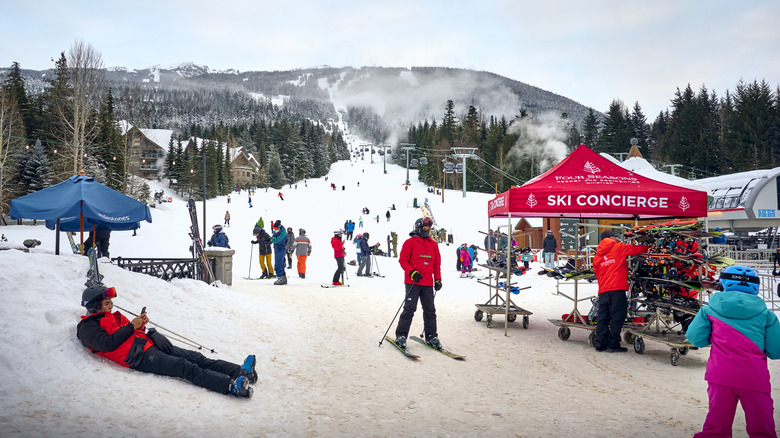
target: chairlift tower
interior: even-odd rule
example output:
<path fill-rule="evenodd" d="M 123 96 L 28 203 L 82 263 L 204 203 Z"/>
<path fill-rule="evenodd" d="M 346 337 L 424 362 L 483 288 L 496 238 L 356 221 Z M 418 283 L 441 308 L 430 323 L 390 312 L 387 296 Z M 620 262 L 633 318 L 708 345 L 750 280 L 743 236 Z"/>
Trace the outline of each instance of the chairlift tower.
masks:
<path fill-rule="evenodd" d="M 387 175 L 386 166 L 386 156 L 388 152 L 391 148 L 391 147 L 392 146 L 383 144 L 384 145 L 378 145 L 377 148 L 380 149 L 380 152 L 383 157 L 383 173 Z"/>
<path fill-rule="evenodd" d="M 404 150 L 406 157 L 406 178 L 405 185 L 408 186 L 410 185 L 409 173 L 410 151 L 415 150 L 416 148 L 416 144 L 406 143 L 399 143 L 400 149 Z"/>
<path fill-rule="evenodd" d="M 450 149 L 452 149 L 454 153 L 454 157 L 458 158 L 462 158 L 463 178 L 463 197 L 465 198 L 467 193 L 466 188 L 466 171 L 467 173 L 466 160 L 468 158 L 475 158 L 477 157 L 474 152 L 478 149 L 476 148 L 458 147 L 454 147 Z"/>

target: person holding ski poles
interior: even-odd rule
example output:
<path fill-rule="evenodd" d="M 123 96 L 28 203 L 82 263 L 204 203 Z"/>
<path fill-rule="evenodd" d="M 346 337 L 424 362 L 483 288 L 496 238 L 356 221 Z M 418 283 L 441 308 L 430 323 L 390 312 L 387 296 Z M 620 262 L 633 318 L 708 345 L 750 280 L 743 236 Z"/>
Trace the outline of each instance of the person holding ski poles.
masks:
<path fill-rule="evenodd" d="M 252 397 L 253 389 L 247 385 L 257 383 L 256 362 L 256 355 L 249 355 L 242 365 L 207 358 L 198 352 L 173 346 L 167 338 L 153 328 L 145 329 L 149 319 L 145 311 L 131 321 L 118 311 L 112 313 L 113 307 L 112 299 L 117 297 L 116 288 L 97 285 L 83 290 L 81 305 L 88 309 L 77 326 L 77 337 L 84 346 L 94 353 L 127 367 L 138 371 L 185 379 L 198 386 L 217 392 L 247 398 Z"/>
<path fill-rule="evenodd" d="M 406 342 L 412 321 L 417 307 L 418 298 L 422 305 L 423 311 L 424 331 L 426 343 L 435 349 L 442 350 L 442 345 L 438 338 L 437 330 L 436 311 L 434 303 L 435 292 L 442 288 L 441 275 L 441 259 L 438 246 L 430 237 L 430 232 L 433 222 L 430 217 L 416 219 L 413 231 L 409 233 L 410 237 L 403 243 L 399 258 L 399 262 L 405 274 L 405 299 L 402 312 L 395 332 L 397 345 L 406 348 Z"/>
<path fill-rule="evenodd" d="M 341 275 L 345 270 L 345 266 L 344 262 L 345 252 L 342 239 L 342 230 L 336 230 L 332 239 L 331 240 L 331 244 L 333 248 L 334 252 L 334 257 L 337 263 L 337 269 L 333 276 L 333 280 L 332 284 L 335 286 L 340 286 L 344 284 L 341 281 Z"/>
<path fill-rule="evenodd" d="M 358 244 L 361 256 L 360 257 L 360 265 L 357 272 L 357 276 L 372 277 L 371 262 L 371 248 L 368 243 L 369 236 L 371 235 L 367 232 L 362 234 L 362 238 L 360 239 Z"/>
<path fill-rule="evenodd" d="M 259 262 L 261 268 L 263 272 L 261 279 L 268 278 L 275 278 L 272 257 L 272 249 L 271 238 L 263 227 L 262 217 L 255 226 L 253 230 L 256 239 L 250 243 L 254 244 L 258 244 Z"/>

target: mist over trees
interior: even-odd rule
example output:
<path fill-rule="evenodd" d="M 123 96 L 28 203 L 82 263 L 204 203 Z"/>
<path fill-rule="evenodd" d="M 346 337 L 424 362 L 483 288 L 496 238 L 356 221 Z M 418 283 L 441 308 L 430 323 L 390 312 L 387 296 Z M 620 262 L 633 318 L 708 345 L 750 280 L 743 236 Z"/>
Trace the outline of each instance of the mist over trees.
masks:
<path fill-rule="evenodd" d="M 696 92 L 690 87 L 672 92 L 671 107 L 649 121 L 638 101 L 629 106 L 616 98 L 603 113 L 556 94 L 490 73 L 442 67 L 387 68 L 323 68 L 268 72 L 214 72 L 191 63 L 168 69 L 157 67 L 142 70 L 104 69 L 100 54 L 88 43 L 77 41 L 53 61 L 52 69 L 42 72 L 23 70 L 17 62 L 0 72 L 0 206 L 6 213 L 9 199 L 63 180 L 81 170 L 114 188 L 140 198 L 143 186 L 129 174 L 129 150 L 117 121 L 123 120 L 140 128 L 173 129 L 174 135 L 164 147 L 169 151 L 163 174 L 178 192 L 200 197 L 202 159 L 206 156 L 208 197 L 229 193 L 235 187 L 230 174 L 230 151 L 240 147 L 255 157 L 260 165 L 260 185 L 278 188 L 298 180 L 326 175 L 331 163 L 351 157 L 345 136 L 349 132 L 377 145 L 397 147 L 400 142 L 416 145 L 410 158 L 426 158 L 427 163 L 418 165 L 420 178 L 428 184 L 460 189 L 463 174 L 450 173 L 447 163 L 464 162 L 453 155 L 453 147 L 475 152 L 465 161 L 468 190 L 502 191 L 542 173 L 579 144 L 620 157 L 630 149 L 630 140 L 636 137 L 641 153 L 655 164 L 682 164 L 682 176 L 691 178 L 780 166 L 780 89 L 764 82 L 740 83 L 720 96 L 703 86 Z M 394 162 L 405 167 L 404 156 Z"/>

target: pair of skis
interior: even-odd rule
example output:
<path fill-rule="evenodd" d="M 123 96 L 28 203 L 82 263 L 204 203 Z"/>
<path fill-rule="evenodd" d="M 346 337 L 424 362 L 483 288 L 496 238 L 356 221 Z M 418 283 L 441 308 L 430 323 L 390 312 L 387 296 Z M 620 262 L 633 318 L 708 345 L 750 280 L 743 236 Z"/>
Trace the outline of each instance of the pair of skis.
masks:
<path fill-rule="evenodd" d="M 449 351 L 445 349 L 440 350 L 432 347 L 419 337 L 414 336 L 410 336 L 409 339 L 416 341 L 418 343 L 423 345 L 448 357 L 458 360 L 465 360 L 465 356 L 458 355 Z M 420 356 L 416 355 L 405 348 L 403 348 L 395 342 L 396 341 L 388 336 L 385 336 L 385 340 L 389 342 L 405 355 L 405 356 L 415 360 L 419 359 Z"/>
<path fill-rule="evenodd" d="M 194 199 L 189 199 L 187 203 L 188 210 L 191 220 L 191 226 L 189 235 L 193 242 L 192 249 L 195 258 L 199 259 L 200 263 L 202 267 L 206 282 L 215 286 L 216 286 L 216 278 L 211 267 L 211 263 L 205 255 L 202 244 L 199 232 L 198 225 L 196 206 Z"/>

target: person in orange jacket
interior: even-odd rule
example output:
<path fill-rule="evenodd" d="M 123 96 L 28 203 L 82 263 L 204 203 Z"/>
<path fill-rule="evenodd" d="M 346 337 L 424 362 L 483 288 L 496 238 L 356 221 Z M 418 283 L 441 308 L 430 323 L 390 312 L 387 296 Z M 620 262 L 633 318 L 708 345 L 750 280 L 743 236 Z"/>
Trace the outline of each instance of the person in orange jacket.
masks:
<path fill-rule="evenodd" d="M 97 284 L 84 290 L 81 303 L 87 310 L 87 314 L 82 316 L 77 328 L 77 337 L 91 352 L 135 370 L 167 376 L 183 378 L 198 386 L 217 392 L 247 398 L 251 397 L 253 390 L 248 385 L 257 381 L 257 374 L 255 370 L 255 355 L 249 355 L 242 366 L 225 361 L 209 359 L 198 352 L 184 349 L 173 346 L 167 338 L 153 328 L 146 330 L 146 325 L 149 321 L 145 311 L 131 321 L 119 312 L 113 312 L 113 300 L 117 295 L 115 288 Z"/>
<path fill-rule="evenodd" d="M 597 351 L 618 352 L 626 352 L 627 348 L 620 346 L 620 333 L 627 314 L 627 299 L 626 292 L 629 288 L 628 277 L 627 257 L 644 253 L 649 250 L 649 246 L 643 245 L 630 245 L 619 242 L 614 239 L 615 233 L 609 229 L 600 234 L 600 241 L 593 262 L 593 269 L 598 281 L 598 315 L 594 347 Z"/>

